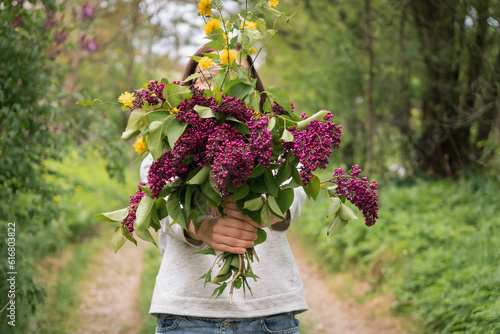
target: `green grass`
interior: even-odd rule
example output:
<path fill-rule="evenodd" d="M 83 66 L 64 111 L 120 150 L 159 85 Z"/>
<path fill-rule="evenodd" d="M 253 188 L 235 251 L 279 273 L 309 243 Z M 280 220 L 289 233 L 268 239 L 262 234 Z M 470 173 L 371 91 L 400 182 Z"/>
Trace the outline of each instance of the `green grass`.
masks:
<path fill-rule="evenodd" d="M 496 333 L 500 331 L 500 270 L 498 266 L 500 258 L 500 223 L 498 199 L 500 184 L 496 178 L 476 177 L 469 180 L 461 180 L 454 183 L 448 180 L 438 181 L 418 180 L 410 184 L 388 184 L 380 186 L 380 218 L 375 226 L 368 228 L 359 220 L 350 222 L 340 234 L 329 239 L 325 234 L 329 221 L 321 216 L 321 212 L 326 212 L 327 201 L 307 202 L 301 220 L 293 226 L 294 231 L 310 246 L 317 260 L 330 272 L 350 271 L 355 272 L 372 285 L 373 292 L 386 291 L 396 293 L 396 303 L 392 306 L 395 314 L 410 316 L 418 326 L 422 326 L 425 333 Z"/>

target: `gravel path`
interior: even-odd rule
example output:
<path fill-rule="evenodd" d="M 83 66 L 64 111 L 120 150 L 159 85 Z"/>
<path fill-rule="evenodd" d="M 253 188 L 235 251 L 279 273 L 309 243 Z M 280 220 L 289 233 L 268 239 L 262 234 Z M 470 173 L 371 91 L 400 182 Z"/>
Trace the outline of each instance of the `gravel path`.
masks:
<path fill-rule="evenodd" d="M 290 244 L 302 278 L 304 282 L 305 293 L 309 308 L 309 310 L 298 317 L 305 324 L 309 334 L 401 334 L 406 332 L 400 320 L 388 315 L 389 306 L 391 301 L 389 297 L 381 297 L 363 305 L 355 304 L 355 298 L 340 299 L 334 291 L 345 285 L 341 277 L 329 278 L 310 261 L 297 240 L 291 239 Z M 366 290 L 367 284 L 358 283 L 353 289 Z M 358 291 L 361 295 L 364 291 Z"/>

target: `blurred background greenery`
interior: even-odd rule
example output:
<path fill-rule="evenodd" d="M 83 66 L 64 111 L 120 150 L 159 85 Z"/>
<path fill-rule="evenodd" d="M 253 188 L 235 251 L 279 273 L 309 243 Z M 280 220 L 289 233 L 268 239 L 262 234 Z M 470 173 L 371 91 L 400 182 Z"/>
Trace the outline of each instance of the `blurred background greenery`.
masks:
<path fill-rule="evenodd" d="M 331 109 L 344 131 L 341 148 L 332 158 L 332 166 L 348 168 L 357 162 L 369 178 L 378 180 L 380 192 L 380 221 L 369 229 L 359 222 L 349 224 L 339 236 L 326 238 L 327 221 L 317 218 L 317 207 L 328 203 L 310 201 L 291 233 L 302 240 L 321 267 L 333 274 L 344 271 L 371 284 L 366 299 L 381 293 L 394 294 L 393 315 L 408 317 L 422 333 L 500 333 L 500 222 L 499 213 L 500 115 L 500 2 L 492 0 L 451 1 L 303 0 L 296 16 L 266 47 L 257 60 L 259 73 L 266 85 L 278 85 L 288 91 L 298 113 L 313 113 L 321 109 Z M 121 92 L 135 90 L 146 81 L 164 77 L 178 81 L 187 57 L 202 45 L 202 19 L 196 15 L 195 1 L 125 0 L 79 0 L 69 1 L 0 1 L 0 281 L 0 309 L 8 302 L 7 222 L 16 222 L 16 329 L 21 333 L 64 333 L 64 322 L 77 321 L 69 311 L 79 303 L 78 283 L 89 261 L 109 238 L 109 226 L 95 220 L 93 214 L 125 207 L 137 185 L 139 161 L 130 143 L 119 139 L 127 117 L 116 101 Z M 142 290 L 138 306 L 145 319 L 143 332 L 152 332 L 147 312 L 158 263 L 157 251 L 145 251 Z M 43 266 L 47 257 L 66 258 L 56 275 L 45 272 Z M 92 107 L 76 106 L 76 100 L 97 98 L 110 102 Z M 282 0 L 279 9 L 292 12 L 299 4 L 299 0 Z M 232 14 L 245 4 L 241 1 L 225 1 Z M 0 317 L 0 332 L 12 329 L 4 313 Z"/>

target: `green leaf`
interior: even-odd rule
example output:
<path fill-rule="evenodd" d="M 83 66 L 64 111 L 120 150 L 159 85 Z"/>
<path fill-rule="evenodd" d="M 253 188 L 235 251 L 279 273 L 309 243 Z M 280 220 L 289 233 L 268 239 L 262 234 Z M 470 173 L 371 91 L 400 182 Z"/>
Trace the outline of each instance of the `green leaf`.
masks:
<path fill-rule="evenodd" d="M 281 184 L 290 178 L 292 173 L 292 168 L 294 168 L 287 163 L 283 163 L 280 167 L 277 174 L 276 175 L 276 179 L 278 184 Z"/>
<path fill-rule="evenodd" d="M 201 75 L 201 73 L 197 72 L 199 73 L 195 73 L 189 76 L 184 80 L 182 82 L 184 83 L 200 77 Z"/>
<path fill-rule="evenodd" d="M 154 159 L 154 160 L 158 160 L 168 148 L 166 144 L 163 139 L 165 137 L 166 127 L 166 122 L 155 121 L 150 124 L 149 129 L 149 134 L 146 138 L 146 142 L 151 153 Z"/>
<path fill-rule="evenodd" d="M 344 228 L 348 221 L 341 218 L 340 217 L 339 215 L 335 214 L 329 227 L 327 231 L 327 235 L 330 236 L 337 234 Z"/>
<path fill-rule="evenodd" d="M 285 142 L 292 142 L 294 141 L 294 137 L 292 133 L 286 129 L 284 129 L 282 135 L 282 136 L 283 137 L 279 138 Z"/>
<path fill-rule="evenodd" d="M 245 198 L 248 194 L 250 190 L 250 188 L 247 183 L 244 183 L 243 185 L 235 189 L 233 193 L 233 201 L 236 201 Z"/>
<path fill-rule="evenodd" d="M 222 202 L 222 198 L 220 195 L 210 184 L 211 177 L 209 177 L 207 181 L 206 181 L 201 185 L 201 189 L 204 195 L 206 196 L 215 203 L 219 204 Z"/>
<path fill-rule="evenodd" d="M 76 102 L 77 105 L 88 106 L 88 105 L 93 106 L 95 106 L 95 103 L 98 102 L 103 102 L 99 99 L 96 99 L 92 100 L 81 100 Z"/>
<path fill-rule="evenodd" d="M 292 178 L 297 184 L 302 185 L 302 182 L 300 174 L 296 167 L 293 167 L 292 170 Z"/>
<path fill-rule="evenodd" d="M 180 225 L 183 229 L 187 229 L 187 223 L 186 218 L 187 218 L 179 202 L 177 193 L 172 193 L 169 197 L 166 203 L 167 210 L 169 215 L 173 220 L 176 223 Z"/>
<path fill-rule="evenodd" d="M 264 204 L 264 201 L 260 195 L 259 197 L 249 200 L 245 201 L 243 208 L 251 211 L 256 211 L 260 209 L 261 209 Z"/>
<path fill-rule="evenodd" d="M 232 96 L 241 99 L 243 99 L 254 90 L 253 86 L 245 84 L 246 83 L 238 83 L 234 85 L 233 85 L 227 89 L 226 89 L 222 92 L 228 96 Z"/>
<path fill-rule="evenodd" d="M 267 170 L 264 175 L 265 181 L 265 183 L 269 191 L 268 191 L 271 195 L 276 196 L 278 195 L 279 185 L 276 179 L 273 175 L 271 170 Z"/>
<path fill-rule="evenodd" d="M 120 222 L 128 216 L 128 208 L 124 208 L 124 209 L 117 210 L 112 212 L 101 213 L 94 216 L 96 218 L 109 222 Z"/>
<path fill-rule="evenodd" d="M 146 111 L 140 108 L 133 110 L 129 118 L 127 125 L 126 130 L 139 130 L 148 123 L 148 120 L 146 116 Z"/>
<path fill-rule="evenodd" d="M 264 222 L 269 229 L 272 229 L 271 222 L 270 224 L 269 210 L 269 206 L 267 202 L 262 206 L 260 213 L 261 217 L 261 221 Z"/>
<path fill-rule="evenodd" d="M 274 117 L 270 117 L 268 122 L 267 129 L 270 131 L 272 131 L 274 128 L 276 124 L 276 119 Z"/>
<path fill-rule="evenodd" d="M 139 135 L 141 131 L 139 130 L 127 130 L 122 133 L 121 139 L 128 140 L 133 139 L 131 138 L 137 137 L 138 133 Z"/>
<path fill-rule="evenodd" d="M 279 207 L 281 212 L 285 213 L 290 207 L 293 202 L 295 194 L 293 189 L 283 189 L 285 190 L 280 190 L 278 196 L 276 197 L 276 201 Z"/>
<path fill-rule="evenodd" d="M 166 101 L 165 101 L 162 108 L 168 109 L 172 109 L 180 105 L 182 101 L 191 97 L 193 92 L 188 87 L 175 84 L 171 83 L 166 85 L 163 91 L 164 97 Z"/>
<path fill-rule="evenodd" d="M 282 89 L 278 87 L 273 86 L 266 88 L 266 91 L 267 95 L 282 107 L 289 113 L 291 114 L 292 113 L 290 101 L 288 94 Z"/>
<path fill-rule="evenodd" d="M 215 114 L 213 112 L 210 107 L 206 107 L 198 105 L 197 104 L 194 108 L 194 110 L 198 113 L 201 118 L 215 118 Z"/>
<path fill-rule="evenodd" d="M 316 119 L 321 120 L 325 117 L 324 116 L 329 112 L 326 110 L 322 110 L 307 118 L 297 123 L 297 130 L 299 131 L 307 129 L 311 121 Z"/>
<path fill-rule="evenodd" d="M 151 225 L 151 220 L 158 220 L 157 214 L 156 212 L 155 203 L 152 197 L 145 195 L 141 200 L 138 206 L 136 214 L 136 220 L 134 224 L 134 230 L 145 229 L 149 228 Z"/>
<path fill-rule="evenodd" d="M 122 227 L 122 233 L 124 237 L 128 240 L 132 242 L 137 246 L 137 242 L 130 232 L 127 227 L 123 226 Z"/>
<path fill-rule="evenodd" d="M 122 247 L 126 240 L 122 232 L 122 226 L 117 226 L 119 227 L 116 227 L 113 233 L 111 242 L 113 246 L 115 253 Z"/>
<path fill-rule="evenodd" d="M 343 203 L 342 204 L 341 202 L 340 207 L 338 214 L 343 220 L 351 220 L 358 219 L 356 215 L 352 209 Z"/>
<path fill-rule="evenodd" d="M 319 178 L 315 175 L 313 175 L 313 176 L 309 181 L 309 182 L 304 188 L 305 191 L 308 196 L 309 197 L 314 199 L 315 201 L 320 191 L 320 182 Z"/>
<path fill-rule="evenodd" d="M 209 175 L 211 169 L 210 165 L 207 164 L 202 167 L 200 171 L 190 179 L 189 179 L 185 182 L 190 185 L 200 185 L 204 183 L 207 179 Z"/>
<path fill-rule="evenodd" d="M 200 251 L 196 252 L 196 254 L 210 255 L 214 255 L 215 257 L 216 253 L 215 250 L 212 248 L 207 248 L 205 249 L 204 249 Z"/>
<path fill-rule="evenodd" d="M 165 127 L 167 132 L 168 141 L 170 145 L 170 147 L 174 147 L 175 143 L 184 132 L 187 126 L 187 122 L 184 121 L 179 123 L 173 114 L 171 118 L 170 116 L 166 121 Z"/>
<path fill-rule="evenodd" d="M 339 211 L 341 204 L 340 198 L 336 197 L 338 196 L 333 196 L 331 197 L 330 198 L 330 203 L 327 212 L 327 217 L 329 217 L 333 214 L 337 213 Z"/>
<path fill-rule="evenodd" d="M 149 112 L 147 115 L 148 118 L 150 122 L 158 121 L 162 121 L 162 122 L 166 120 L 166 118 L 172 115 L 169 111 L 160 110 L 160 111 Z"/>
<path fill-rule="evenodd" d="M 286 220 L 286 219 L 277 202 L 275 197 L 274 196 L 270 196 L 267 198 L 267 202 L 271 211 L 275 216 L 280 218 L 284 220 Z"/>
<path fill-rule="evenodd" d="M 136 230 L 135 232 L 138 237 L 146 241 L 151 242 L 156 245 L 156 241 L 155 240 L 148 229 L 139 229 L 141 230 Z"/>
<path fill-rule="evenodd" d="M 189 186 L 189 184 L 186 188 L 185 196 L 184 201 L 184 210 L 187 216 L 190 216 L 191 204 L 192 196 L 195 189 L 195 186 Z M 189 221 L 189 219 L 186 220 Z"/>
<path fill-rule="evenodd" d="M 254 241 L 255 245 L 261 244 L 261 243 L 265 242 L 267 238 L 267 234 L 265 230 L 260 228 L 258 229 L 257 230 L 257 239 Z"/>
<path fill-rule="evenodd" d="M 261 175 L 265 170 L 261 163 L 255 167 L 253 169 L 249 176 L 249 178 L 255 178 Z"/>
<path fill-rule="evenodd" d="M 251 190 L 255 193 L 261 194 L 268 193 L 269 193 L 269 190 L 266 182 L 265 181 L 265 176 L 263 175 L 253 180 L 253 181 L 250 185 Z"/>

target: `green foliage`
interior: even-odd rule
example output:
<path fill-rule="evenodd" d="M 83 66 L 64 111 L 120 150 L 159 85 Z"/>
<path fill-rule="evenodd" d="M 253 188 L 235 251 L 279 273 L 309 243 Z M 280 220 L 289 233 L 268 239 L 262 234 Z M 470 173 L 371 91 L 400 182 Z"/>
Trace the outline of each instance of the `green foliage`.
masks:
<path fill-rule="evenodd" d="M 382 185 L 380 192 L 380 218 L 374 226 L 367 228 L 360 220 L 351 222 L 342 232 L 332 238 L 326 238 L 324 230 L 317 228 L 327 218 L 319 219 L 315 205 L 304 208 L 301 220 L 291 226 L 314 250 L 314 256 L 327 269 L 332 272 L 351 270 L 362 273 L 363 277 L 378 291 L 382 285 L 396 294 L 395 312 L 411 315 L 416 322 L 425 325 L 425 333 L 495 333 L 500 329 L 498 324 L 500 292 L 498 265 L 500 258 L 500 220 L 498 216 L 498 194 L 500 187 L 499 179 L 477 176 L 469 180 L 461 180 L 455 183 L 446 180 L 440 181 L 418 180 L 414 183 Z M 329 204 L 324 201 L 317 204 L 325 207 Z"/>

